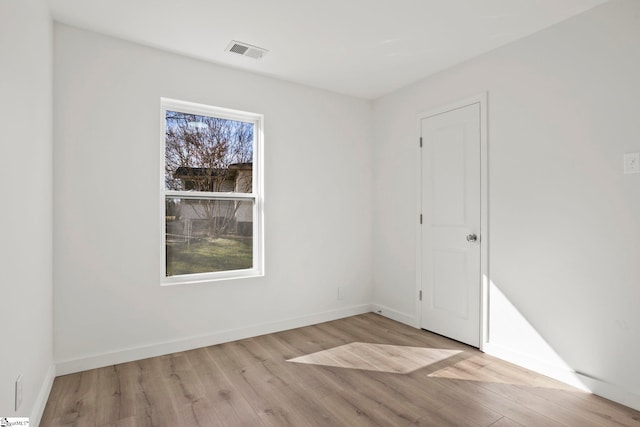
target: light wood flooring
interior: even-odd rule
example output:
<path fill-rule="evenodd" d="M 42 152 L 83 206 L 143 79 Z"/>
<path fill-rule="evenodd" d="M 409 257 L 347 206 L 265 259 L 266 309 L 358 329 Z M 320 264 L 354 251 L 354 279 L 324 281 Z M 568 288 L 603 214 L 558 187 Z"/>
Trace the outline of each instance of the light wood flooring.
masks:
<path fill-rule="evenodd" d="M 346 426 L 495 426 L 640 426 L 640 412 L 581 391 L 484 354 L 474 349 L 434 334 L 414 329 L 375 314 L 371 313 L 293 330 L 77 373 L 56 378 L 41 423 L 41 427 L 60 426 L 226 426 Z M 375 366 L 382 366 L 386 356 L 394 359 L 391 370 L 402 369 L 403 358 L 413 358 L 406 373 L 388 372 L 370 367 L 371 360 L 366 351 L 379 359 Z M 425 358 L 408 356 L 405 347 L 421 348 Z M 381 344 L 385 346 L 351 346 L 334 349 L 354 343 Z M 316 353 L 314 357 L 289 362 L 287 361 Z M 340 367 L 346 359 L 351 364 L 349 368 Z M 324 366 L 327 359 L 335 366 Z"/>

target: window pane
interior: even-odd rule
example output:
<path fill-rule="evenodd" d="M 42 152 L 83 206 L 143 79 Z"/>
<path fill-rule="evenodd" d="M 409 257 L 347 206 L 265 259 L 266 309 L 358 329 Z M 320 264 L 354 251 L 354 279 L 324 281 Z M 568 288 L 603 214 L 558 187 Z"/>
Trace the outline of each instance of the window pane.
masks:
<path fill-rule="evenodd" d="M 252 193 L 252 178 L 254 127 L 253 123 L 166 110 L 166 123 L 165 146 L 165 186 L 166 190 L 221 192 L 231 192 Z"/>
<path fill-rule="evenodd" d="M 201 200 L 172 197 L 166 197 L 166 276 L 234 270 L 253 268 L 253 200 Z"/>

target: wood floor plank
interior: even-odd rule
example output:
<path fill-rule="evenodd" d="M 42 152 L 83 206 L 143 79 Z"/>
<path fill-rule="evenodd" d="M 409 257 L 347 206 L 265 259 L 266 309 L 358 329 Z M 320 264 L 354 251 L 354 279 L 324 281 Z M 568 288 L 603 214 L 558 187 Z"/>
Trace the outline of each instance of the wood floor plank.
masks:
<path fill-rule="evenodd" d="M 619 426 L 640 427 L 640 412 L 578 390 L 556 381 L 484 354 L 474 349 L 441 336 L 409 327 L 373 313 L 369 313 L 298 329 L 62 376 L 55 379 L 40 425 L 44 427 L 154 427 L 173 426 L 276 427 L 431 426 L 508 427 L 512 426 L 587 427 Z M 329 353 L 331 361 L 348 363 L 352 367 L 326 366 L 317 352 Z M 288 361 L 300 357 L 316 364 L 296 363 Z"/>
<path fill-rule="evenodd" d="M 161 363 L 160 367 L 162 375 L 163 385 L 162 389 L 168 398 L 166 404 L 171 404 L 172 408 L 171 415 L 175 414 L 178 425 L 201 426 L 219 425 L 215 412 L 202 411 L 203 403 L 207 403 L 204 389 L 198 380 L 197 374 L 193 371 L 185 353 L 177 353 L 159 359 Z"/>
<path fill-rule="evenodd" d="M 482 404 L 496 412 L 501 414 L 525 425 L 542 425 L 550 427 L 559 427 L 565 425 L 548 417 L 544 412 L 540 412 L 525 404 L 520 404 L 509 395 L 500 394 L 486 388 L 479 382 L 463 380 L 446 380 L 438 379 L 430 383 L 433 388 L 438 389 L 441 387 L 447 390 L 441 393 L 455 400 L 474 401 Z"/>
<path fill-rule="evenodd" d="M 602 425 L 598 420 L 588 416 L 581 411 L 567 411 L 564 405 L 559 406 L 558 402 L 563 401 L 541 397 L 530 391 L 541 388 L 538 375 L 513 365 L 502 362 L 498 363 L 483 355 L 478 355 L 446 369 L 450 372 L 450 380 L 455 374 L 455 370 L 460 371 L 459 378 L 468 379 L 472 377 L 474 381 L 478 381 L 484 387 L 511 400 L 516 404 L 548 417 L 562 424 L 598 427 Z M 555 383 L 543 382 L 555 388 Z M 572 390 L 567 393 L 581 393 L 576 390 Z M 565 391 L 569 387 L 561 386 Z"/>
<path fill-rule="evenodd" d="M 261 337 L 263 345 L 273 348 L 277 356 L 283 364 L 281 371 L 282 375 L 286 376 L 288 383 L 294 383 L 308 390 L 313 390 L 314 396 L 319 398 L 342 391 L 342 385 L 330 377 L 322 374 L 323 370 L 317 367 L 298 366 L 294 363 L 288 362 L 296 353 L 289 343 L 276 334 L 272 334 Z"/>
<path fill-rule="evenodd" d="M 97 401 L 96 399 L 97 389 L 95 385 L 97 382 L 97 370 L 87 371 L 70 376 L 66 380 L 65 393 L 60 395 L 56 407 L 56 412 L 51 415 L 52 424 L 62 426 L 71 425 L 79 427 L 88 426 L 95 426 L 95 414 Z"/>
<path fill-rule="evenodd" d="M 459 402 L 454 404 L 450 404 L 438 409 L 435 413 L 448 425 L 454 425 L 462 427 L 488 426 L 499 420 L 502 416 L 483 405 L 473 401 Z"/>
<path fill-rule="evenodd" d="M 492 424 L 491 423 L 491 427 L 521 427 L 522 425 L 512 420 L 507 417 L 503 417 L 496 422 Z"/>
<path fill-rule="evenodd" d="M 101 403 L 96 407 L 96 426 L 110 425 L 114 425 L 121 419 L 125 419 L 133 414 L 130 412 L 126 414 L 123 410 L 123 403 L 121 399 L 122 395 L 120 381 L 118 374 L 119 366 L 110 366 L 97 370 L 98 377 L 97 380 L 102 386 L 96 390 L 96 400 Z"/>
<path fill-rule="evenodd" d="M 137 426 L 148 427 L 153 425 L 153 419 L 155 415 L 149 397 L 150 392 L 145 388 L 147 384 L 146 376 L 151 374 L 144 368 L 149 366 L 149 360 L 144 360 L 116 365 L 118 376 L 120 380 L 122 413 L 125 415 L 131 413 L 135 420 Z M 123 418 L 123 422 L 126 424 L 131 417 Z"/>
<path fill-rule="evenodd" d="M 574 412 L 583 413 L 591 419 L 605 426 L 624 426 L 629 427 L 636 426 L 640 426 L 640 414 L 636 411 L 605 399 L 585 392 L 569 392 L 565 390 L 533 388 L 528 391 L 550 401 L 558 402 L 562 402 L 563 409 Z"/>
<path fill-rule="evenodd" d="M 493 406 L 500 403 L 499 412 L 509 416 L 520 422 L 525 422 L 531 418 L 543 420 L 548 425 L 598 425 L 591 421 L 584 419 L 578 414 L 568 414 L 564 411 L 556 412 L 557 406 L 556 402 L 538 398 L 528 392 L 529 388 L 536 388 L 534 378 L 528 378 L 533 374 L 527 371 L 525 376 L 511 365 L 500 362 L 501 369 L 495 369 L 492 359 L 488 358 L 484 355 L 479 354 L 473 357 L 444 369 L 447 373 L 437 372 L 429 375 L 433 377 L 441 378 L 442 383 L 459 393 L 464 394 L 468 390 L 474 390 L 475 393 L 482 394 L 485 404 Z M 502 397 L 501 401 L 497 401 L 494 396 Z M 508 372 L 512 374 L 511 381 Z M 531 381 L 527 386 L 527 379 Z M 503 403 L 507 401 L 507 407 Z M 511 408 L 517 408 L 516 412 Z"/>
<path fill-rule="evenodd" d="M 242 373 L 245 378 L 259 379 L 253 382 L 253 388 L 257 393 L 269 395 L 279 410 L 281 415 L 285 416 L 290 425 L 333 425 L 335 421 L 331 413 L 320 405 L 315 404 L 320 396 L 315 389 L 309 389 L 306 384 L 301 387 L 299 379 L 289 374 L 289 368 L 286 361 L 280 355 L 275 353 L 272 346 L 265 345 L 263 338 L 259 337 L 249 340 L 245 340 L 233 349 L 237 360 L 245 366 Z M 300 397 L 306 394 L 306 398 Z"/>
<path fill-rule="evenodd" d="M 270 395 L 263 392 L 260 383 L 267 381 L 270 377 L 266 377 L 264 372 L 248 369 L 256 362 L 247 359 L 237 357 L 238 352 L 237 343 L 229 343 L 218 346 L 214 346 L 207 349 L 210 353 L 212 358 L 216 359 L 224 367 L 227 379 L 233 388 L 251 407 L 261 425 L 273 426 L 282 425 L 282 426 L 291 425 L 287 408 L 280 407 L 279 402 L 272 400 Z"/>
<path fill-rule="evenodd" d="M 211 410 L 215 412 L 217 418 L 221 426 L 238 425 L 252 425 L 259 426 L 260 422 L 252 408 L 245 399 L 235 388 L 216 359 L 212 357 L 206 349 L 199 349 L 186 354 L 194 370 L 197 374 L 200 383 L 204 389 L 206 396 L 206 400 Z"/>

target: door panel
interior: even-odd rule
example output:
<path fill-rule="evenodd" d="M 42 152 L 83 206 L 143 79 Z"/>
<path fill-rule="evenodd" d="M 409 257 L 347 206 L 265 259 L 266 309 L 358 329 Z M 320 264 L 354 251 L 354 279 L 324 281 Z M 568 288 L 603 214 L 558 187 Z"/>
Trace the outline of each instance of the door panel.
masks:
<path fill-rule="evenodd" d="M 477 103 L 422 119 L 421 124 L 421 134 L 423 139 L 422 160 L 422 204 L 423 220 L 421 236 L 422 262 L 421 284 L 423 292 L 421 327 L 471 345 L 478 347 L 480 339 L 480 294 L 481 280 L 480 257 L 480 105 Z M 475 242 L 467 240 L 467 236 L 475 234 L 479 237 Z"/>
<path fill-rule="evenodd" d="M 449 315 L 456 316 L 462 319 L 468 319 L 468 300 L 465 274 L 467 263 L 467 256 L 465 252 L 452 250 L 448 251 L 442 250 L 434 251 L 433 303 L 434 309 L 447 311 Z"/>
<path fill-rule="evenodd" d="M 465 225 L 465 141 L 464 128 L 458 124 L 448 128 L 436 130 L 432 140 L 432 154 L 430 158 L 433 188 L 433 201 L 432 205 L 433 215 L 433 223 L 437 225 Z"/>

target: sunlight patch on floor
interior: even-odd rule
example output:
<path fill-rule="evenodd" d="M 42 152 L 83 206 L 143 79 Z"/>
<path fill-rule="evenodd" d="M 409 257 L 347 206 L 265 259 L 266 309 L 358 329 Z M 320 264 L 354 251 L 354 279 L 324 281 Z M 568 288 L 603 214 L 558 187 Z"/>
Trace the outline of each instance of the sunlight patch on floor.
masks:
<path fill-rule="evenodd" d="M 485 344 L 484 350 L 489 354 L 517 365 L 524 366 L 541 374 L 549 376 L 584 391 L 589 391 L 589 389 L 578 376 L 573 369 L 521 311 L 507 296 L 495 282 L 489 281 L 490 286 L 489 291 L 491 298 L 490 317 L 489 321 L 491 325 L 490 341 Z"/>
<path fill-rule="evenodd" d="M 444 360 L 463 352 L 459 350 L 440 349 L 354 342 L 349 344 L 287 360 L 290 362 L 374 371 L 393 373 L 406 374 Z"/>
<path fill-rule="evenodd" d="M 493 363 L 484 356 L 475 356 L 443 368 L 430 374 L 429 377 L 481 382 L 487 383 L 517 385 L 521 386 L 536 387 L 572 391 L 579 392 L 580 390 L 556 380 L 536 374 L 526 369 L 513 365 L 497 364 Z"/>

